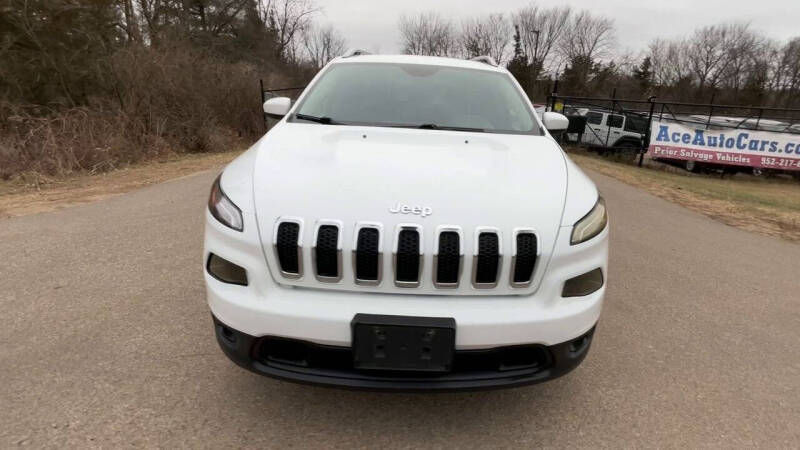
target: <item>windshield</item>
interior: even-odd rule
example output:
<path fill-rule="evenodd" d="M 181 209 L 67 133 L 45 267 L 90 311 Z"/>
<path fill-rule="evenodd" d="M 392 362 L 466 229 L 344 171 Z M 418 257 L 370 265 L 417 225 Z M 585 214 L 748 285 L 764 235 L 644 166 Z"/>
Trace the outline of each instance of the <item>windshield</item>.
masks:
<path fill-rule="evenodd" d="M 376 63 L 349 63 L 335 65 L 329 68 L 302 101 L 291 120 L 350 125 L 390 126 L 526 134 L 540 134 L 539 128 L 529 108 L 507 74 L 481 70 L 427 65 Z"/>

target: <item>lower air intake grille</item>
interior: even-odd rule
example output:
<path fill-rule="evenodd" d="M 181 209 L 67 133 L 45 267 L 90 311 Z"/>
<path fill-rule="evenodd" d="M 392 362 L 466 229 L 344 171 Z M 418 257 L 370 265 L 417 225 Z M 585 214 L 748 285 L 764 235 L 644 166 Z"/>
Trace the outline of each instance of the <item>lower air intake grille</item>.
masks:
<path fill-rule="evenodd" d="M 277 234 L 276 247 L 280 265 L 283 272 L 289 274 L 299 274 L 299 257 L 298 238 L 300 226 L 296 223 L 290 222 L 284 222 L 279 225 Z"/>
<path fill-rule="evenodd" d="M 339 232 L 338 227 L 331 225 L 323 225 L 318 228 L 316 247 L 315 249 L 317 277 L 339 278 L 338 255 L 338 236 Z"/>
<path fill-rule="evenodd" d="M 477 262 L 475 274 L 475 284 L 491 286 L 496 285 L 500 257 L 499 252 L 499 238 L 496 233 L 484 232 L 479 234 Z"/>
<path fill-rule="evenodd" d="M 379 281 L 379 231 L 375 228 L 363 228 L 359 230 L 355 255 L 355 275 L 356 281 L 363 281 L 375 283 Z"/>
<path fill-rule="evenodd" d="M 439 244 L 437 258 L 436 283 L 441 284 L 456 285 L 458 281 L 460 265 L 460 238 L 458 232 L 446 231 L 439 234 Z"/>
<path fill-rule="evenodd" d="M 420 258 L 420 236 L 418 230 L 408 229 L 404 229 L 399 232 L 398 238 L 396 260 L 396 281 L 399 283 L 408 283 L 419 284 Z"/>
<path fill-rule="evenodd" d="M 537 241 L 536 236 L 532 233 L 519 233 L 516 237 L 516 258 L 513 276 L 513 282 L 521 284 L 531 282 L 533 271 L 536 261 L 537 247 Z"/>

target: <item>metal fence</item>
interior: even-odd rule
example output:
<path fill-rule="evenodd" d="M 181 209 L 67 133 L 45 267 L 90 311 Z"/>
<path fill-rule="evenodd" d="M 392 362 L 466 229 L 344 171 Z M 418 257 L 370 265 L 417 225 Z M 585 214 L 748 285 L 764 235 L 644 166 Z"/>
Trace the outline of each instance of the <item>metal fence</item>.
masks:
<path fill-rule="evenodd" d="M 621 116 L 627 138 L 624 146 L 616 145 L 619 141 L 612 134 L 611 127 L 603 127 L 604 135 L 598 135 L 598 128 L 587 124 L 585 131 L 589 145 L 610 152 L 632 151 L 631 140 L 638 133 L 638 165 L 642 165 L 644 154 L 648 148 L 653 120 L 688 124 L 701 129 L 742 129 L 767 131 L 781 133 L 800 134 L 800 109 L 780 108 L 746 105 L 728 105 L 712 103 L 697 103 L 662 101 L 653 96 L 646 100 L 617 98 L 614 92 L 610 97 L 587 97 L 562 95 L 555 92 L 548 97 L 548 110 L 562 112 L 573 120 L 580 117 L 586 117 L 590 113 Z M 580 139 L 578 143 L 587 143 Z"/>

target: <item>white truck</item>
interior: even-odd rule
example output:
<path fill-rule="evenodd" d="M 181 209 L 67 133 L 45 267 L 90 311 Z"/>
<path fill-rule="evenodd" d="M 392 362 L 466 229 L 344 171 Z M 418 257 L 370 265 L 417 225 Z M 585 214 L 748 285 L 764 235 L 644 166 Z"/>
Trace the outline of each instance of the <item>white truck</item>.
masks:
<path fill-rule="evenodd" d="M 226 167 L 214 183 L 205 216 L 204 280 L 218 345 L 229 358 L 249 371 L 286 380 L 373 389 L 442 390 L 515 386 L 559 377 L 576 367 L 587 354 L 600 313 L 607 282 L 608 220 L 604 203 L 593 183 L 571 162 L 550 134 L 566 130 L 567 118 L 551 111 L 539 117 L 511 74 L 486 57 L 468 61 L 438 57 L 369 55 L 355 50 L 327 64 L 293 104 L 288 98 L 271 98 L 264 103 L 265 113 L 280 120 L 266 135 Z"/>
<path fill-rule="evenodd" d="M 596 150 L 602 153 L 615 152 L 623 152 L 635 155 L 641 149 L 647 126 L 647 117 L 634 113 L 626 114 L 597 110 L 580 110 L 580 115 L 586 118 L 586 126 L 585 131 L 582 135 L 570 134 L 571 141 L 580 144 L 588 145 L 592 150 Z"/>

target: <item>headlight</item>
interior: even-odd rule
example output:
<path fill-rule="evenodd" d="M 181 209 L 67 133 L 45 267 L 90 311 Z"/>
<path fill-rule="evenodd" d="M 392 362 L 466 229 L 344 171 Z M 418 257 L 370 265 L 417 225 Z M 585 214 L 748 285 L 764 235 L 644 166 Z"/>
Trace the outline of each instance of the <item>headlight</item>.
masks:
<path fill-rule="evenodd" d="M 235 230 L 239 231 L 243 231 L 243 221 L 241 211 L 222 191 L 220 187 L 221 174 L 215 181 L 211 189 L 208 205 L 211 214 L 219 221 L 225 225 Z"/>
<path fill-rule="evenodd" d="M 571 245 L 575 245 L 586 241 L 600 234 L 606 227 L 608 220 L 605 204 L 603 198 L 599 197 L 597 202 L 590 212 L 575 224 L 571 236 Z"/>

